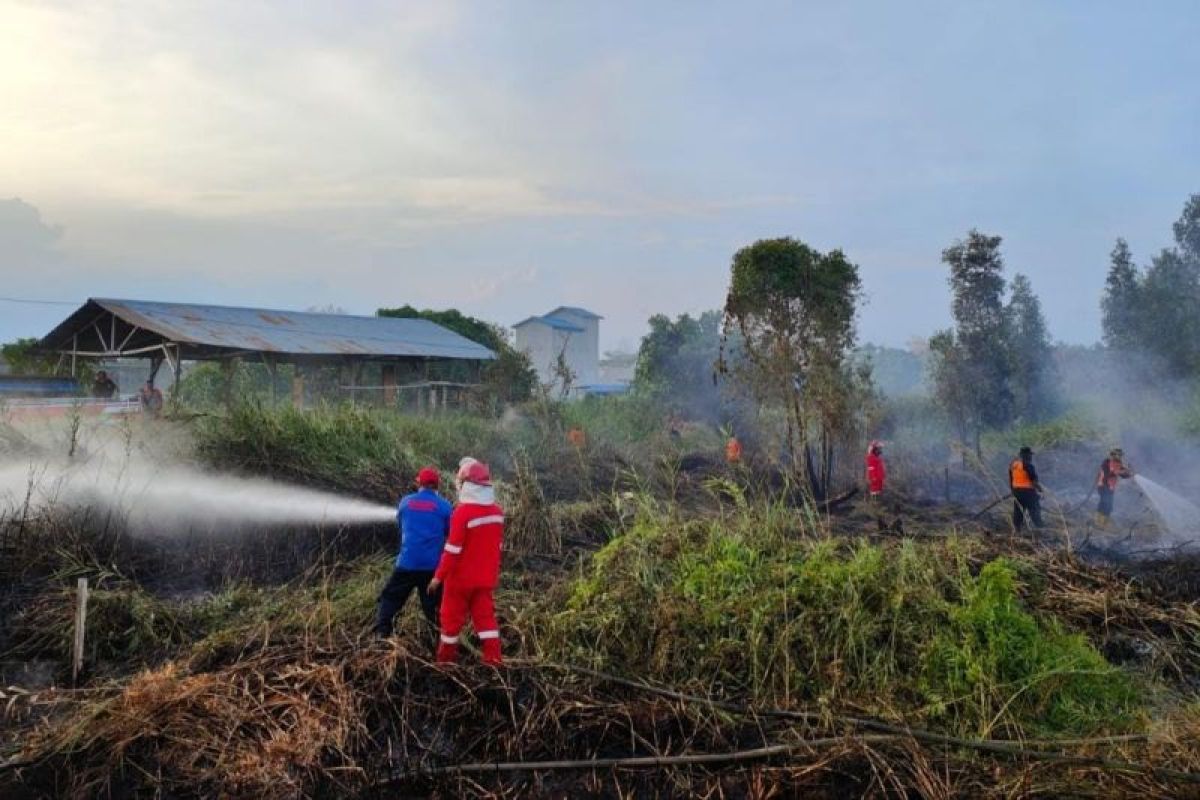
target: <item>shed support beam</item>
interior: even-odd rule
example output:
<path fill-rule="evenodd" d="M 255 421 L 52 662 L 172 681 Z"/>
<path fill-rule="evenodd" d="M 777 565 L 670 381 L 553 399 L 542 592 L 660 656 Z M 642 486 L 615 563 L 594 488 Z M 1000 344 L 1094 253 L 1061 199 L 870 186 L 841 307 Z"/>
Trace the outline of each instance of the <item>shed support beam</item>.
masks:
<path fill-rule="evenodd" d="M 381 368 L 381 382 L 383 389 L 383 402 L 386 407 L 395 408 L 397 399 L 396 380 L 396 364 L 384 364 Z"/>
<path fill-rule="evenodd" d="M 304 405 L 304 396 L 305 392 L 303 371 L 301 365 L 297 364 L 294 367 L 292 381 L 292 404 L 295 409 L 303 409 Z"/>

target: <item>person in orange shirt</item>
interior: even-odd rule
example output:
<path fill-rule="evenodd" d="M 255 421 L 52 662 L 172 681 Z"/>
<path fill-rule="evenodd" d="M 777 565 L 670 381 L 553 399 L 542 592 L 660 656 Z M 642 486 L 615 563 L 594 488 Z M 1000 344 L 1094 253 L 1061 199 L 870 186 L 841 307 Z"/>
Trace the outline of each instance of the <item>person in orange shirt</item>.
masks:
<path fill-rule="evenodd" d="M 739 464 L 742 460 L 743 452 L 741 443 L 736 436 L 731 435 L 726 443 L 725 452 L 725 457 L 728 464 L 733 465 Z"/>
<path fill-rule="evenodd" d="M 1015 530 L 1020 531 L 1024 529 L 1027 519 L 1036 530 L 1043 525 L 1040 506 L 1040 496 L 1042 489 L 1036 468 L 1033 463 L 1033 450 L 1025 445 L 1019 452 L 1019 458 L 1011 462 L 1009 469 L 1009 482 L 1014 501 L 1012 520 Z"/>

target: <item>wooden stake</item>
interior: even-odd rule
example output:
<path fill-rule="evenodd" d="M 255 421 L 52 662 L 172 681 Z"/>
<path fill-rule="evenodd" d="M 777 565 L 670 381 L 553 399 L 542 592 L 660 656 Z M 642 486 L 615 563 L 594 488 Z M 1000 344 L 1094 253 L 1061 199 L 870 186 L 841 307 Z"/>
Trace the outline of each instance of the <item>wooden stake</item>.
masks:
<path fill-rule="evenodd" d="M 88 594 L 88 579 L 84 577 L 77 580 L 77 605 L 75 623 L 72 674 L 73 685 L 77 681 L 83 665 Z"/>

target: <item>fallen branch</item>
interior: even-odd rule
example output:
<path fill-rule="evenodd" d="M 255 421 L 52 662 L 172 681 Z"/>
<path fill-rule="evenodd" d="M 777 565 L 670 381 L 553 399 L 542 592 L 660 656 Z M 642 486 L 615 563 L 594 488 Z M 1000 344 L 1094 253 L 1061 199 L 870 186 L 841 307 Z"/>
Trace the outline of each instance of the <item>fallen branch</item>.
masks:
<path fill-rule="evenodd" d="M 852 742 L 883 743 L 894 741 L 899 737 L 889 735 L 875 735 L 850 739 L 846 737 L 832 737 L 802 741 L 794 744 L 775 745 L 752 749 L 719 753 L 692 754 L 671 756 L 651 756 L 527 762 L 471 763 L 411 771 L 391 778 L 385 784 L 402 782 L 406 780 L 460 774 L 496 773 L 500 772 L 663 767 L 735 762 L 766 759 L 778 756 L 789 755 L 798 751 Z"/>
<path fill-rule="evenodd" d="M 829 514 L 836 508 L 857 495 L 860 488 L 856 486 L 833 498 L 827 499 L 820 504 L 823 513 Z"/>
<path fill-rule="evenodd" d="M 1011 497 L 1011 492 L 995 500 L 982 509 L 971 517 L 971 521 L 974 521 L 978 519 L 993 508 Z"/>
<path fill-rule="evenodd" d="M 1063 763 L 1096 766 L 1115 771 L 1137 772 L 1200 785 L 1200 774 L 1107 759 L 1031 749 L 1041 747 L 1079 747 L 1100 746 L 1148 740 L 1148 735 L 1136 734 L 1080 739 L 1033 741 L 1018 744 L 1010 741 L 967 739 L 907 726 L 896 725 L 873 719 L 849 716 L 828 716 L 816 713 L 781 709 L 755 709 L 749 706 L 692 695 L 635 681 L 574 665 L 543 664 L 542 667 L 572 672 L 689 703 L 701 704 L 739 715 L 791 719 L 809 722 L 833 721 L 894 736 L 900 736 L 927 743 L 958 747 L 1008 756 Z"/>

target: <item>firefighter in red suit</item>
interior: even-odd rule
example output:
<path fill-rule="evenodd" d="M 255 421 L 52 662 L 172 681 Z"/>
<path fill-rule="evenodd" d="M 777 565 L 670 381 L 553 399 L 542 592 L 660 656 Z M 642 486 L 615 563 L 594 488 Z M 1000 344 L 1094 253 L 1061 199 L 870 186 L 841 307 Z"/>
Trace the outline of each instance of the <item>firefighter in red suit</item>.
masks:
<path fill-rule="evenodd" d="M 865 459 L 865 468 L 870 500 L 878 500 L 884 489 L 887 475 L 886 466 L 883 457 L 882 443 L 878 441 L 871 441 Z"/>
<path fill-rule="evenodd" d="M 459 638 L 468 612 L 480 641 L 484 664 L 499 665 L 502 659 L 498 625 L 495 616 L 493 595 L 498 579 L 504 523 L 503 510 L 496 504 L 488 466 L 469 457 L 461 461 L 457 477 L 459 502 L 452 512 L 449 533 L 438 567 L 428 588 L 431 592 L 443 585 L 440 615 L 440 639 L 436 658 L 439 663 L 452 663 L 457 660 Z"/>

